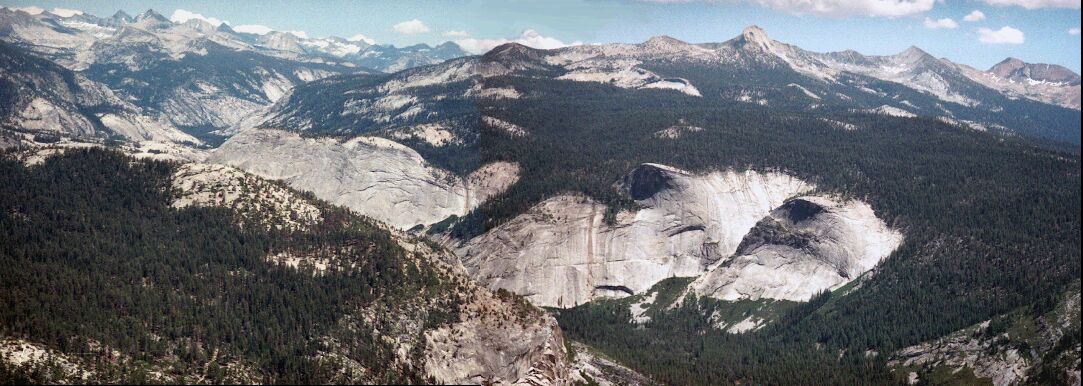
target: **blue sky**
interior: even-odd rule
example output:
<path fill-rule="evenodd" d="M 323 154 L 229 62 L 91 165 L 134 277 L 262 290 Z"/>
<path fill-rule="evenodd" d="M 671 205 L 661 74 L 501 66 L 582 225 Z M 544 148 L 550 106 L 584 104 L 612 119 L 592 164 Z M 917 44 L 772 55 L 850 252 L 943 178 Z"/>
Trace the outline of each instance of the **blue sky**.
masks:
<path fill-rule="evenodd" d="M 107 17 L 120 8 L 134 15 L 149 7 L 169 17 L 177 8 L 226 21 L 233 25 L 262 25 L 278 30 L 304 31 L 309 37 L 363 35 L 380 43 L 401 45 L 458 40 L 479 49 L 503 40 L 520 38 L 525 30 L 537 31 L 526 40 L 541 45 L 572 43 L 639 42 L 656 35 L 668 35 L 691 42 L 717 42 L 732 38 L 748 25 L 760 25 L 774 39 L 816 51 L 854 49 L 866 54 L 893 54 L 914 44 L 937 56 L 984 69 L 1011 55 L 1029 62 L 1056 63 L 1080 72 L 1080 0 L 653 0 L 553 0 L 539 1 L 455 0 L 420 1 L 274 0 L 269 1 L 143 0 L 135 1 L 55 0 L 31 1 L 0 0 L 0 4 L 11 6 L 63 7 Z M 979 21 L 964 21 L 964 17 L 977 9 L 985 16 Z"/>

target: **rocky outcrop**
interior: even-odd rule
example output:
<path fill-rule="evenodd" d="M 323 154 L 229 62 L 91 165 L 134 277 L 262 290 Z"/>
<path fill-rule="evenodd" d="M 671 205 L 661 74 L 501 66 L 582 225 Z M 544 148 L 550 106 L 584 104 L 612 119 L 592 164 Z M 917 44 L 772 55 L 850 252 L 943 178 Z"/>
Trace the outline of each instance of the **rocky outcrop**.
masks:
<path fill-rule="evenodd" d="M 254 129 L 237 134 L 210 155 L 208 161 L 234 166 L 268 179 L 281 180 L 298 189 L 313 192 L 316 196 L 403 229 L 435 223 L 453 215 L 462 216 L 484 199 L 506 188 L 518 178 L 518 166 L 511 164 L 486 165 L 467 178 L 467 182 L 443 170 L 431 167 L 416 151 L 389 140 L 373 137 L 358 137 L 345 141 L 329 138 L 305 138 L 295 133 L 266 129 Z"/>
<path fill-rule="evenodd" d="M 273 227 L 281 229 L 304 230 L 323 220 L 320 210 L 306 198 L 287 188 L 253 176 L 228 166 L 193 163 L 179 165 L 173 176 L 173 207 L 178 208 L 193 206 L 216 206 L 234 209 L 245 218 L 246 225 Z"/>
<path fill-rule="evenodd" d="M 510 300 L 512 295 L 494 296 L 487 291 L 477 293 L 474 301 L 464 306 L 460 322 L 426 332 L 427 350 L 425 358 L 425 369 L 442 384 L 497 384 L 546 385 L 567 383 L 569 376 L 569 366 L 567 362 L 563 335 L 555 319 L 528 304 L 517 304 Z"/>
<path fill-rule="evenodd" d="M 341 368 L 351 368 L 356 379 L 342 378 L 344 382 L 374 382 L 364 377 L 371 372 L 349 358 L 348 341 L 342 332 L 357 333 L 371 331 L 394 346 L 401 366 L 421 369 L 440 384 L 506 384 L 539 385 L 564 384 L 569 380 L 569 365 L 562 333 L 555 319 L 521 298 L 506 291 L 492 291 L 465 279 L 462 270 L 446 250 L 407 233 L 392 229 L 380 229 L 412 256 L 414 264 L 432 267 L 436 273 L 434 286 L 439 286 L 445 290 L 398 300 L 393 303 L 376 302 L 342 318 L 336 330 L 319 339 L 325 348 L 318 358 Z M 210 206 L 230 208 L 237 212 L 243 225 L 255 223 L 302 231 L 309 230 L 325 221 L 320 209 L 331 211 L 326 204 L 284 186 L 224 165 L 190 163 L 179 166 L 173 177 L 173 207 Z M 288 248 L 268 256 L 269 261 L 292 268 L 312 267 L 314 274 L 322 274 L 332 267 L 338 270 L 349 270 L 359 266 L 350 252 L 351 245 L 338 247 L 328 246 L 315 251 Z M 504 163 L 485 168 L 489 182 L 499 181 L 517 169 L 517 165 Z M 444 323 L 429 322 L 448 312 L 457 316 Z M 375 332 L 364 326 L 379 326 Z"/>
<path fill-rule="evenodd" d="M 1080 296 L 1078 282 L 1068 289 L 1054 309 L 1040 316 L 1032 316 L 1029 310 L 1006 314 L 953 333 L 939 339 L 905 348 L 895 353 L 888 365 L 909 372 L 908 376 L 912 384 L 927 378 L 940 367 L 955 375 L 965 368 L 971 370 L 974 376 L 987 380 L 997 386 L 1021 384 L 1025 382 L 1073 384 L 1079 385 L 1080 375 L 1080 348 L 1078 339 L 1080 324 Z M 1034 376 L 1040 376 L 1041 380 L 1034 381 Z"/>
<path fill-rule="evenodd" d="M 456 250 L 469 274 L 492 288 L 502 288 L 523 295 L 537 306 L 571 307 L 601 296 L 625 296 L 644 291 L 663 279 L 674 276 L 700 276 L 712 266 L 735 252 L 745 234 L 763 217 L 789 197 L 809 191 L 812 186 L 796 178 L 778 173 L 743 172 L 729 171 L 697 175 L 663 165 L 646 164 L 630 172 L 617 186 L 642 207 L 634 212 L 619 212 L 614 225 L 603 222 L 605 206 L 583 196 L 567 195 L 550 198 L 504 224 L 457 247 Z"/>
<path fill-rule="evenodd" d="M 0 98 L 0 130 L 25 133 L 55 141 L 65 138 L 101 142 L 106 139 L 119 139 L 130 142 L 151 141 L 198 144 L 199 140 L 181 131 L 164 121 L 148 117 L 142 109 L 119 97 L 105 85 L 91 80 L 80 73 L 76 73 L 9 44 L 0 42 L 0 83 L 6 92 Z M 35 141 L 22 141 L 31 144 Z"/>
<path fill-rule="evenodd" d="M 506 190 L 517 181 L 519 177 L 520 167 L 517 163 L 498 161 L 484 165 L 470 174 L 467 179 L 467 181 L 471 195 L 470 200 L 477 204 L 483 203 L 490 198 L 504 192 Z"/>
<path fill-rule="evenodd" d="M 602 386 L 624 385 L 637 386 L 657 385 L 661 384 L 637 372 L 616 362 L 604 355 L 598 353 L 590 347 L 574 341 L 569 349 L 574 350 L 572 366 L 572 380 L 578 384 L 596 384 Z"/>
<path fill-rule="evenodd" d="M 838 288 L 871 269 L 900 245 L 903 237 L 900 233 L 887 227 L 875 214 L 869 205 L 855 200 L 837 200 L 820 196 L 804 196 L 790 200 L 770 213 L 745 235 L 734 256 L 691 284 L 691 290 L 702 296 L 708 296 L 726 300 L 756 300 L 763 298 L 799 301 L 806 301 L 818 292 Z"/>

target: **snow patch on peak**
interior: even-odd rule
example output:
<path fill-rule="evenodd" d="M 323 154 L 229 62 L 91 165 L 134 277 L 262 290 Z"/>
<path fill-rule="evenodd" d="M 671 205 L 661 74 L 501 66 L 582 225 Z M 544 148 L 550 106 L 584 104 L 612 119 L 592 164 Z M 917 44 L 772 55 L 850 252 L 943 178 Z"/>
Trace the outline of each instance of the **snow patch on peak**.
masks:
<path fill-rule="evenodd" d="M 805 95 L 813 99 L 820 100 L 821 98 L 820 96 L 816 94 L 804 87 L 795 83 L 790 83 L 786 86 L 796 88 L 803 92 Z"/>

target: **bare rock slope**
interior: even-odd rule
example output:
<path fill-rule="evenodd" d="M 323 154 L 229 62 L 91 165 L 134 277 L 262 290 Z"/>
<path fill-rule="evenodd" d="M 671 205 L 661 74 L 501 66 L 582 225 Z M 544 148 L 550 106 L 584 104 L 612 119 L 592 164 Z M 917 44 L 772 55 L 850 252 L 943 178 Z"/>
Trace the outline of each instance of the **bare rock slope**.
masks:
<path fill-rule="evenodd" d="M 462 216 L 484 199 L 503 190 L 517 179 L 518 166 L 509 162 L 483 166 L 465 179 L 429 165 L 416 151 L 392 141 L 375 137 L 357 137 L 344 141 L 331 138 L 305 138 L 298 134 L 279 130 L 257 129 L 238 133 L 209 156 L 208 161 L 234 166 L 265 178 L 283 181 L 295 188 L 313 192 L 316 196 L 403 229 L 435 223 L 452 215 Z"/>
<path fill-rule="evenodd" d="M 728 300 L 771 298 L 796 301 L 806 301 L 818 292 L 838 288 L 869 270 L 898 247 L 902 240 L 901 234 L 889 228 L 876 216 L 869 205 L 855 200 L 842 201 L 820 196 L 803 196 L 788 201 L 765 217 L 745 236 L 734 256 L 691 284 L 691 288 L 698 294 Z"/>
<path fill-rule="evenodd" d="M 853 280 L 891 253 L 901 241 L 901 234 L 886 227 L 867 204 L 856 201 L 835 202 L 825 197 L 807 196 L 815 187 L 795 177 L 776 172 L 728 171 L 698 175 L 663 165 L 644 164 L 626 175 L 617 185 L 641 206 L 637 211 L 619 213 L 614 225 L 603 222 L 604 206 L 586 197 L 571 195 L 553 197 L 494 229 L 455 248 L 469 274 L 492 288 L 503 288 L 525 296 L 538 306 L 571 307 L 599 297 L 620 297 L 641 293 L 660 281 L 673 276 L 700 278 L 693 286 L 699 294 L 728 300 L 769 298 L 805 301 L 817 291 L 832 289 Z"/>

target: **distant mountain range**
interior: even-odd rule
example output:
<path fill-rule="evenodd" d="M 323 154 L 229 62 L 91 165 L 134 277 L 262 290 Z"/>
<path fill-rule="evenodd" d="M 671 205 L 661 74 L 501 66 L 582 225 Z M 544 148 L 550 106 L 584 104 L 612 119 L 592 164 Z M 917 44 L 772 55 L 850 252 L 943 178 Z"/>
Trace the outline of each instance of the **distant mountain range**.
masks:
<path fill-rule="evenodd" d="M 469 57 L 380 77 L 361 75 L 338 77 L 296 88 L 292 95 L 269 111 L 265 126 L 320 134 L 359 135 L 400 127 L 410 133 L 419 125 L 437 124 L 469 142 L 476 136 L 478 120 L 458 119 L 478 112 L 469 106 L 480 97 L 514 99 L 529 98 L 530 90 L 496 86 L 487 80 L 505 76 L 606 84 L 625 89 L 673 91 L 671 99 L 680 96 L 700 98 L 722 106 L 747 104 L 830 115 L 874 114 L 931 118 L 981 131 L 991 130 L 1079 144 L 1079 76 L 1059 66 L 1021 64 L 1016 70 L 1006 71 L 1004 63 L 984 72 L 932 56 L 915 46 L 891 56 L 868 56 L 852 51 L 816 53 L 770 39 L 763 30 L 753 25 L 734 38 L 721 43 L 691 44 L 662 35 L 640 44 L 583 45 L 543 51 L 509 42 L 481 56 Z M 466 109 L 448 109 L 460 105 Z"/>
<path fill-rule="evenodd" d="M 195 19 L 178 24 L 152 11 L 101 17 L 2 10 L 0 17 L 0 231 L 1 302 L 0 383 L 121 382 L 588 384 L 879 384 L 991 380 L 994 384 L 1070 384 L 1079 380 L 1080 76 L 1063 67 L 1008 59 L 984 71 L 930 55 L 916 46 L 884 57 L 848 51 L 820 53 L 774 40 L 756 25 L 723 42 L 694 44 L 662 35 L 638 44 L 595 44 L 542 50 L 510 42 L 480 55 L 466 55 L 453 43 L 396 48 L 336 37 L 311 39 L 278 30 L 256 35 Z"/>
<path fill-rule="evenodd" d="M 106 59 L 94 53 L 102 48 L 94 45 L 107 45 L 145 43 L 176 56 L 189 52 L 202 52 L 201 44 L 212 42 L 239 51 L 251 51 L 278 58 L 308 62 L 350 65 L 385 72 L 393 72 L 412 67 L 435 63 L 451 58 L 468 55 L 456 44 L 450 41 L 434 47 L 422 44 L 400 48 L 390 45 L 373 45 L 360 40 L 349 40 L 341 37 L 311 38 L 299 36 L 293 33 L 273 30 L 263 34 L 237 32 L 227 24 L 214 25 L 204 20 L 192 19 L 178 24 L 151 9 L 133 17 L 121 11 L 110 17 L 99 17 L 84 13 L 65 17 L 45 11 L 35 15 L 20 11 L 4 8 L 1 15 L 0 33 L 6 41 L 35 47 L 37 51 L 50 54 L 65 65 L 79 70 Z"/>
<path fill-rule="evenodd" d="M 65 17 L 46 12 L 35 15 L 2 7 L 0 11 L 0 39 L 105 85 L 129 103 L 142 108 L 156 120 L 167 122 L 188 133 L 215 143 L 222 138 L 214 133 L 246 125 L 246 118 L 272 104 L 298 84 L 338 74 L 396 71 L 415 66 L 435 63 L 465 54 L 457 45 L 448 42 L 437 47 L 418 45 L 402 48 L 386 45 L 375 45 L 333 37 L 318 39 L 301 38 L 290 33 L 274 31 L 261 35 L 235 32 L 226 23 L 218 26 L 196 19 L 177 24 L 151 9 L 133 17 L 121 11 L 109 18 L 80 14 Z"/>

